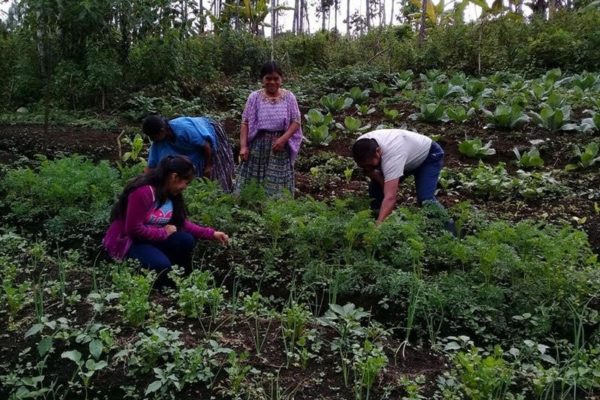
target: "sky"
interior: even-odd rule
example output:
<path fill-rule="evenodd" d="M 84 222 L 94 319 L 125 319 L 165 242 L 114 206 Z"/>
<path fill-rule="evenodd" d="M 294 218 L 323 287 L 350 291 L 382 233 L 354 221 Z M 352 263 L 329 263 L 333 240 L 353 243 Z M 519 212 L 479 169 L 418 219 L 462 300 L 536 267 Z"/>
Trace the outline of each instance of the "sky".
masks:
<path fill-rule="evenodd" d="M 309 5 L 310 25 L 310 32 L 313 33 L 321 28 L 321 20 L 316 11 L 316 7 Z M 283 11 L 280 13 L 279 22 L 283 27 L 283 31 L 291 30 L 293 21 L 293 11 Z M 346 27 L 343 21 L 346 16 L 346 8 L 347 0 L 340 0 L 340 9 L 338 13 L 338 24 L 339 28 L 342 33 L 346 33 Z M 392 2 L 395 2 L 394 11 L 396 16 L 401 6 L 399 0 L 385 0 L 386 10 L 386 24 L 389 24 Z M 357 10 L 364 16 L 366 0 L 350 0 L 350 14 Z M 472 20 L 477 18 L 481 12 L 479 7 L 472 4 L 467 7 L 465 14 L 465 20 Z M 12 0 L 7 2 L 0 0 L 0 19 L 5 19 Z M 293 6 L 295 0 L 279 0 L 280 5 Z M 270 28 L 265 28 L 265 34 L 270 37 Z M 334 15 L 331 15 L 331 27 L 333 28 Z M 453 2 L 449 1 L 447 8 L 451 8 Z M 270 21 L 270 16 L 267 16 L 266 21 Z M 313 0 L 308 3 L 317 3 Z M 395 20 L 393 24 L 399 24 Z"/>

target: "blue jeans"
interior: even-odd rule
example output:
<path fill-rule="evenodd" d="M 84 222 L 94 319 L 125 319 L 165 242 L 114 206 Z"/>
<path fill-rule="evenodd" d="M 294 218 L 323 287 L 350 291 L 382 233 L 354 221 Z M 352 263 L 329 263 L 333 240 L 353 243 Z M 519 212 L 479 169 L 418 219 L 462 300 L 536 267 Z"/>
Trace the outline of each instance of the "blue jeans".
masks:
<path fill-rule="evenodd" d="M 192 262 L 193 250 L 196 244 L 196 240 L 189 232 L 175 232 L 165 240 L 157 242 L 151 242 L 139 241 L 133 243 L 126 256 L 128 258 L 134 259 L 139 261 L 142 267 L 155 271 L 158 277 L 156 282 L 156 286 L 172 285 L 167 275 L 173 265 L 178 265 L 184 268 L 186 274 L 190 274 L 192 267 Z"/>
<path fill-rule="evenodd" d="M 439 204 L 435 196 L 437 185 L 441 170 L 443 166 L 444 151 L 436 142 L 432 142 L 430 150 L 427 157 L 419 167 L 411 171 L 405 171 L 404 175 L 401 179 L 402 182 L 406 176 L 410 175 L 414 176 L 417 195 L 417 200 L 420 206 L 426 201 L 434 202 Z M 369 196 L 372 198 L 371 205 L 372 210 L 379 210 L 384 198 L 384 192 L 383 187 L 376 182 L 372 180 L 369 185 Z"/>

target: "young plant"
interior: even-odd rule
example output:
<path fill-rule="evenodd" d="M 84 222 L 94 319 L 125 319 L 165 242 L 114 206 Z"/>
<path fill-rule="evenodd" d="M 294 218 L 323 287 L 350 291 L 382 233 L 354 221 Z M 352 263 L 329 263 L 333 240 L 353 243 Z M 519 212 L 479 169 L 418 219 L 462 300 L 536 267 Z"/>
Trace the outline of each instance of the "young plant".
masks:
<path fill-rule="evenodd" d="M 286 351 L 287 366 L 289 366 L 290 362 L 296 355 L 297 348 L 305 349 L 307 345 L 308 331 L 308 323 L 312 313 L 304 306 L 294 303 L 292 305 L 285 308 L 284 309 L 281 314 L 281 326 L 284 346 Z"/>
<path fill-rule="evenodd" d="M 72 350 L 61 353 L 61 358 L 68 359 L 75 363 L 77 368 L 76 372 L 83 384 L 85 392 L 85 399 L 88 400 L 88 391 L 91 379 L 95 373 L 107 367 L 108 363 L 103 360 L 98 361 L 92 357 L 88 358 L 85 362 L 82 358 L 82 354 L 76 350 Z"/>
<path fill-rule="evenodd" d="M 360 119 L 349 116 L 344 118 L 344 125 L 340 124 L 341 123 L 336 123 L 336 127 L 341 130 L 351 134 L 354 134 L 359 132 L 363 132 L 369 129 L 372 125 L 368 124 L 362 127 L 362 123 Z"/>
<path fill-rule="evenodd" d="M 356 104 L 363 104 L 367 102 L 369 98 L 369 92 L 371 92 L 367 89 L 363 90 L 358 87 L 352 87 L 348 93 L 347 94 L 353 101 Z"/>
<path fill-rule="evenodd" d="M 267 340 L 273 320 L 272 318 L 268 318 L 268 322 L 266 328 L 264 328 L 260 325 L 265 317 L 270 317 L 272 313 L 265 304 L 265 299 L 261 296 L 259 292 L 256 291 L 251 294 L 246 296 L 243 301 L 243 310 L 247 318 L 246 321 L 250 330 L 255 347 L 256 354 L 260 354 Z"/>
<path fill-rule="evenodd" d="M 539 150 L 535 147 L 533 147 L 529 150 L 521 154 L 516 146 L 513 151 L 517 159 L 517 166 L 524 168 L 542 168 L 544 164 L 544 160 L 541 158 Z"/>
<path fill-rule="evenodd" d="M 591 110 L 585 110 L 589 113 L 592 113 L 592 117 L 588 118 L 585 118 L 582 120 L 580 130 L 583 132 L 587 132 L 600 131 L 600 112 L 593 113 Z"/>
<path fill-rule="evenodd" d="M 320 102 L 321 105 L 326 108 L 329 113 L 333 114 L 337 114 L 347 109 L 351 106 L 353 102 L 352 98 L 343 97 L 337 94 L 332 93 L 325 96 L 321 97 Z"/>
<path fill-rule="evenodd" d="M 384 82 L 375 82 L 373 85 L 373 91 L 378 94 L 383 96 L 387 96 L 391 94 L 392 93 L 392 89 Z"/>
<path fill-rule="evenodd" d="M 410 118 L 425 122 L 434 123 L 445 122 L 447 119 L 445 115 L 445 106 L 440 103 L 430 103 L 426 104 L 421 104 L 419 113 L 412 114 Z"/>
<path fill-rule="evenodd" d="M 401 115 L 399 111 L 395 109 L 390 109 L 384 108 L 384 115 L 386 119 L 392 122 L 396 121 L 400 116 Z"/>
<path fill-rule="evenodd" d="M 305 139 L 310 145 L 315 146 L 328 146 L 331 141 L 335 139 L 335 134 L 329 130 L 329 126 L 325 125 L 316 126 L 308 125 L 305 130 Z"/>
<path fill-rule="evenodd" d="M 364 104 L 362 105 L 356 104 L 355 107 L 357 111 L 357 113 L 361 116 L 366 116 L 374 113 L 376 110 L 375 108 L 368 106 L 370 105 Z"/>
<path fill-rule="evenodd" d="M 146 274 L 138 273 L 132 274 L 125 268 L 120 271 L 113 273 L 113 281 L 115 285 L 120 291 L 120 303 L 124 310 L 125 319 L 135 327 L 142 326 L 150 309 L 149 295 L 155 279 L 155 272 L 151 271 Z"/>
<path fill-rule="evenodd" d="M 351 360 L 350 355 L 354 338 L 358 337 L 365 336 L 366 332 L 361 326 L 360 321 L 370 315 L 361 308 L 356 308 L 354 304 L 350 303 L 342 307 L 336 304 L 329 304 L 329 310 L 318 320 L 322 325 L 330 327 L 336 330 L 338 336 L 331 344 L 331 350 L 339 353 L 344 381 L 345 385 L 348 386 L 348 382 Z"/>
<path fill-rule="evenodd" d="M 533 120 L 538 126 L 546 129 L 554 133 L 560 130 L 567 131 L 575 130 L 578 128 L 576 124 L 568 123 L 570 119 L 570 108 L 567 106 L 560 108 L 552 108 L 548 106 L 544 106 L 539 114 L 532 111 L 530 114 Z"/>
<path fill-rule="evenodd" d="M 458 148 L 460 152 L 468 157 L 481 159 L 487 156 L 496 154 L 496 149 L 491 148 L 492 140 L 488 141 L 485 145 L 482 144 L 482 140 L 478 138 L 474 139 L 467 139 L 459 144 Z"/>
<path fill-rule="evenodd" d="M 523 111 L 521 107 L 515 104 L 511 105 L 503 104 L 499 104 L 493 112 L 483 109 L 483 111 L 488 121 L 488 125 L 485 127 L 492 127 L 505 130 L 512 130 L 518 128 L 528 122 L 529 120 L 528 116 Z"/>
<path fill-rule="evenodd" d="M 428 90 L 428 94 L 435 99 L 439 101 L 454 95 L 464 95 L 464 89 L 460 86 L 447 83 L 437 82 L 433 82 Z"/>
<path fill-rule="evenodd" d="M 356 352 L 354 366 L 356 376 L 355 391 L 355 398 L 358 400 L 369 400 L 371 391 L 376 379 L 387 365 L 388 360 L 382 348 L 376 346 L 368 340 L 365 340 L 363 347 Z"/>
<path fill-rule="evenodd" d="M 305 119 L 308 125 L 317 126 L 326 125 L 330 125 L 333 120 L 333 116 L 330 114 L 323 115 L 320 110 L 314 109 L 310 109 L 304 116 Z"/>
<path fill-rule="evenodd" d="M 599 149 L 599 144 L 596 142 L 592 142 L 587 144 L 583 150 L 579 146 L 575 145 L 573 146 L 574 154 L 578 159 L 576 164 L 568 164 L 565 168 L 568 172 L 577 169 L 584 169 L 589 168 L 593 166 L 598 162 L 600 162 Z"/>
<path fill-rule="evenodd" d="M 462 123 L 468 120 L 475 112 L 475 108 L 469 108 L 468 111 L 465 107 L 459 106 L 454 106 L 447 108 L 446 112 L 449 119 L 450 120 L 456 123 Z"/>
<path fill-rule="evenodd" d="M 406 70 L 399 73 L 394 74 L 391 85 L 394 89 L 399 90 L 408 90 L 412 89 L 412 82 L 414 75 L 413 70 Z"/>

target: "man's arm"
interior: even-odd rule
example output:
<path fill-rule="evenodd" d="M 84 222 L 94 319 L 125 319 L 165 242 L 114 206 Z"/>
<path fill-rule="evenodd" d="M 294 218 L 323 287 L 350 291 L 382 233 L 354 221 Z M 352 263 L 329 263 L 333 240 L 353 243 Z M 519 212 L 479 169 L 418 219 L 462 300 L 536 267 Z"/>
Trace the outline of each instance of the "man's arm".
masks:
<path fill-rule="evenodd" d="M 394 179 L 389 181 L 384 182 L 384 197 L 376 223 L 379 224 L 383 222 L 392 212 L 396 204 L 397 195 L 399 186 L 399 179 Z"/>

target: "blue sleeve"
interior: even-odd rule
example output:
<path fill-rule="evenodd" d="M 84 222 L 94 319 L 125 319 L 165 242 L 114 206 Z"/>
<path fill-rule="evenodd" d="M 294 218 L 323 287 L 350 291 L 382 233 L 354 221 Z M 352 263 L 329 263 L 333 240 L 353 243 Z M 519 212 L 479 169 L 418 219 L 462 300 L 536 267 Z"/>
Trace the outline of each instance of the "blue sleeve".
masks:
<path fill-rule="evenodd" d="M 157 149 L 155 145 L 156 144 L 152 144 L 149 149 L 148 160 L 148 167 L 151 168 L 156 168 L 158 164 L 159 160 L 158 159 Z"/>

